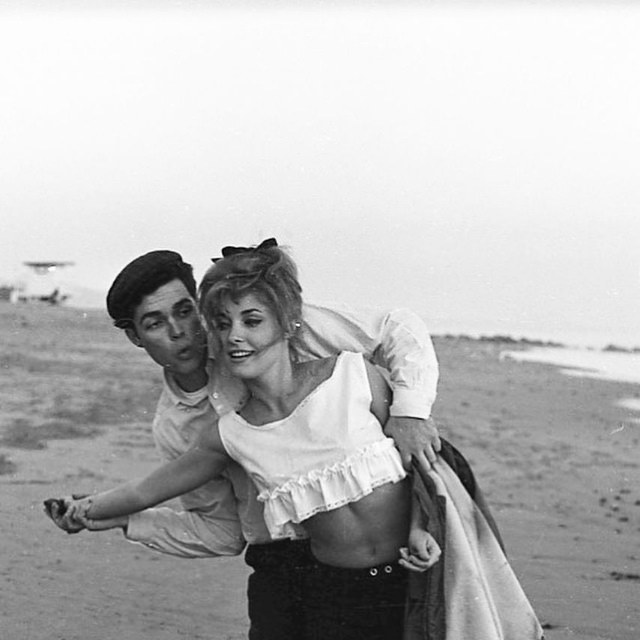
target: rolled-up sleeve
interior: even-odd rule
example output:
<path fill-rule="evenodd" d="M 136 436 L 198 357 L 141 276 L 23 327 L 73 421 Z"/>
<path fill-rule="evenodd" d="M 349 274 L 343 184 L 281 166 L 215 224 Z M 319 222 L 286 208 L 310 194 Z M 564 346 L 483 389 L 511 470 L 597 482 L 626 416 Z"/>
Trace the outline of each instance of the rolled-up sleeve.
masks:
<path fill-rule="evenodd" d="M 217 510 L 214 517 L 208 517 L 206 511 L 177 511 L 168 507 L 162 507 L 146 510 L 130 516 L 126 534 L 127 539 L 163 553 L 184 558 L 201 558 L 240 555 L 246 544 L 242 535 L 240 524 L 236 517 L 225 521 Z"/>
<path fill-rule="evenodd" d="M 437 358 L 430 335 L 424 322 L 413 312 L 407 309 L 396 309 L 387 314 L 382 322 L 380 342 L 373 355 L 372 361 L 388 371 L 393 392 L 393 403 L 390 410 L 391 415 L 424 418 L 428 418 L 436 398 L 439 369 Z"/>
<path fill-rule="evenodd" d="M 436 353 L 425 322 L 413 311 L 403 308 L 387 311 L 371 309 L 356 311 L 316 305 L 305 305 L 303 343 L 306 354 L 311 357 L 322 357 L 344 350 L 360 351 L 375 364 L 386 370 L 393 393 L 393 403 L 390 410 L 391 415 L 427 419 L 430 415 L 432 406 L 436 399 L 439 370 Z"/>
<path fill-rule="evenodd" d="M 130 541 L 141 544 L 155 551 L 184 558 L 199 558 L 239 555 L 245 547 L 234 486 L 225 471 L 220 476 L 181 496 L 175 509 L 173 504 L 145 510 L 130 516 L 124 536 Z M 159 401 L 153 424 L 154 440 L 160 454 L 166 460 L 175 460 L 197 442 L 200 435 L 215 424 L 217 416 L 205 392 L 202 398 L 190 404 L 178 400 L 174 391 L 165 377 L 165 387 Z"/>

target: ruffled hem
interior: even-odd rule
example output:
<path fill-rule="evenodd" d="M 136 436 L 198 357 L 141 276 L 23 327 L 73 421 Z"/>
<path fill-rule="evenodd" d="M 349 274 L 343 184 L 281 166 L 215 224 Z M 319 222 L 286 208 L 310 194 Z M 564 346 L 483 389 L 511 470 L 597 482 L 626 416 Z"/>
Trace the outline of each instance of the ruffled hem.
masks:
<path fill-rule="evenodd" d="M 257 498 L 265 504 L 264 516 L 268 529 L 274 538 L 288 537 L 290 523 L 299 523 L 320 512 L 332 510 L 356 501 L 369 494 L 376 488 L 381 485 L 402 480 L 406 475 L 400 456 L 391 439 L 385 438 L 364 447 L 354 454 L 336 463 L 318 470 L 313 470 L 303 476 L 289 480 L 272 491 L 262 491 Z"/>

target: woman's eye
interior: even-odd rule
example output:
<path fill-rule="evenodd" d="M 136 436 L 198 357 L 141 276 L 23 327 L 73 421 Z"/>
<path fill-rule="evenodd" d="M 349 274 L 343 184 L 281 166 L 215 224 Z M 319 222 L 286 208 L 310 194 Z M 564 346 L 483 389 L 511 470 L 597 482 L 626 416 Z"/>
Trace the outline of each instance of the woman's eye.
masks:
<path fill-rule="evenodd" d="M 246 325 L 250 327 L 255 327 L 261 324 L 262 320 L 257 318 L 250 318 L 252 319 L 247 319 L 245 322 Z"/>

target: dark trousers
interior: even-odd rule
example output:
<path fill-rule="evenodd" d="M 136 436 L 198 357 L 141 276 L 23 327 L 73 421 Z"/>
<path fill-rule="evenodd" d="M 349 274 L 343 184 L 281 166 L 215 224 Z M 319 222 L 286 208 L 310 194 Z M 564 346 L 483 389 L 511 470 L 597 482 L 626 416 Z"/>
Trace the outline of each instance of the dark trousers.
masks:
<path fill-rule="evenodd" d="M 305 621 L 306 627 L 305 640 L 403 640 L 404 617 L 408 572 L 395 562 L 366 569 L 347 569 L 328 566 L 318 563 L 308 575 L 305 596 Z"/>
<path fill-rule="evenodd" d="M 281 541 L 262 545 L 249 545 L 244 560 L 255 571 L 249 576 L 248 595 L 250 625 L 249 640 L 402 640 L 407 583 L 407 571 L 395 563 L 364 569 L 344 569 L 319 563 L 312 555 L 308 541 Z"/>
<path fill-rule="evenodd" d="M 245 554 L 245 561 L 253 570 L 248 582 L 248 608 L 250 621 L 249 640 L 303 640 L 305 625 L 303 605 L 305 586 L 309 574 L 315 563 L 308 541 L 293 541 L 287 540 L 261 545 L 249 545 Z"/>

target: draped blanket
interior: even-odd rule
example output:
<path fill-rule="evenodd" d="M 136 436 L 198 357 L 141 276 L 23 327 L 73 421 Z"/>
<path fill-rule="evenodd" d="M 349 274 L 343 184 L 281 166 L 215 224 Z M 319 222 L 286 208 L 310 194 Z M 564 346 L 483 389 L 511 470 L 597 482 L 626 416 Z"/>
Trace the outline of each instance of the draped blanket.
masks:
<path fill-rule="evenodd" d="M 414 494 L 417 498 L 425 525 L 444 550 L 439 562 L 424 574 L 410 573 L 405 626 L 405 640 L 541 640 L 543 632 L 535 614 L 505 555 L 499 532 L 466 460 L 452 445 L 443 440 L 443 448 L 437 461 L 429 471 L 420 465 L 414 467 Z"/>

